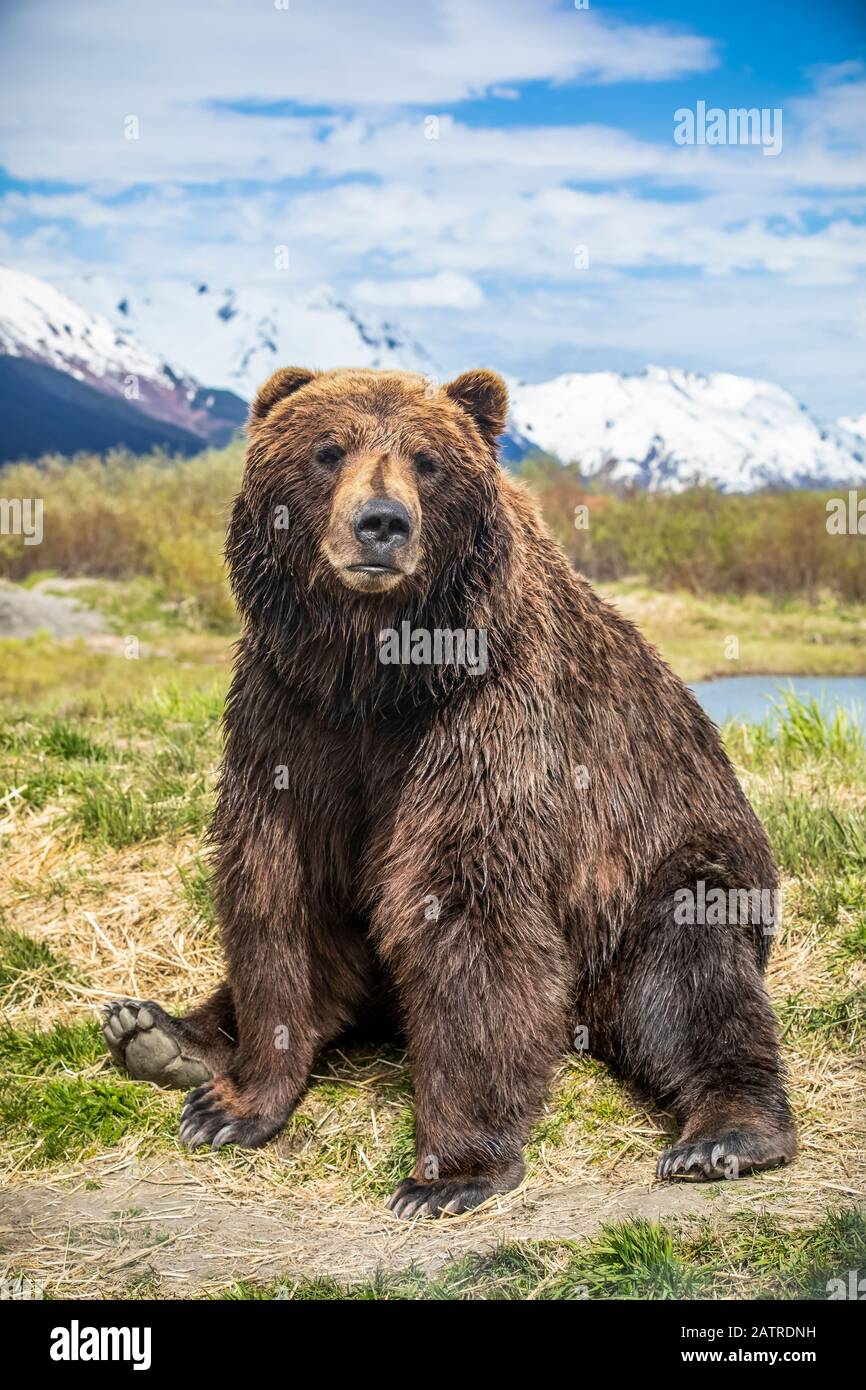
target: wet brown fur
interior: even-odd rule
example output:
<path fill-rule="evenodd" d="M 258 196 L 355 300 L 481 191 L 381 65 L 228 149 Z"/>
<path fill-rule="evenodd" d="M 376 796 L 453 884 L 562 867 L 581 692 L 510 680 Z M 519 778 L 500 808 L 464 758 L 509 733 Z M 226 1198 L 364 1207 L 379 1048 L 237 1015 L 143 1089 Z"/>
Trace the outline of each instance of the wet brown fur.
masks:
<path fill-rule="evenodd" d="M 520 1181 L 526 1133 L 543 1104 L 553 1069 L 580 1024 L 588 1027 L 589 1047 L 673 1109 L 683 1134 L 666 1159 L 668 1171 L 712 1177 L 790 1159 L 796 1142 L 781 1078 L 775 1027 L 761 979 L 771 940 L 761 926 L 678 926 L 673 919 L 673 893 L 693 885 L 775 889 L 772 852 L 706 714 L 637 629 L 597 595 L 547 535 L 527 492 L 499 466 L 495 441 L 505 419 L 505 388 L 490 372 L 469 373 L 442 390 L 406 373 L 288 371 L 266 382 L 252 411 L 247 469 L 228 532 L 227 557 L 244 624 L 226 714 L 226 748 L 213 833 L 228 982 L 180 1026 L 223 1078 L 193 1094 L 195 1140 L 261 1144 L 282 1127 L 304 1091 L 317 1051 L 364 1018 L 392 1019 L 407 1038 L 415 1073 L 417 1167 L 395 1198 L 397 1212 L 460 1210 Z M 335 570 L 351 509 L 366 490 L 399 486 L 418 523 L 416 568 L 386 592 L 357 592 Z M 415 629 L 487 629 L 488 669 L 381 664 L 378 633 L 407 619 Z M 322 440 L 346 451 L 335 469 L 315 461 Z M 412 470 L 419 452 L 436 456 L 431 477 Z"/>

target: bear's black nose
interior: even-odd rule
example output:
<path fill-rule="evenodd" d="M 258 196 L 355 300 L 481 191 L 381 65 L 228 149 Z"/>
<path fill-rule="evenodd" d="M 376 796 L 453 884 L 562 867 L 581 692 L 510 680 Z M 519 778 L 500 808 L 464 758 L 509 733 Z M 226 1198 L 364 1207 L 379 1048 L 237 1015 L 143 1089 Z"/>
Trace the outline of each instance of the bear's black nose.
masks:
<path fill-rule="evenodd" d="M 373 498 L 364 503 L 353 518 L 353 530 L 359 542 L 366 547 L 382 550 L 395 550 L 405 545 L 411 536 L 412 518 L 408 508 L 399 500 L 386 498 Z"/>

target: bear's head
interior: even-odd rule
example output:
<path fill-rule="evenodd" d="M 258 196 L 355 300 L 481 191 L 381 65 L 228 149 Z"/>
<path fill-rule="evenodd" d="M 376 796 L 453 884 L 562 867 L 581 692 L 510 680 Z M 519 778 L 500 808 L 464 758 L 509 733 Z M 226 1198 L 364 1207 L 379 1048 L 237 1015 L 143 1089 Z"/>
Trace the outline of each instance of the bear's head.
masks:
<path fill-rule="evenodd" d="M 508 394 L 500 377 L 486 370 L 470 371 L 441 387 L 416 374 L 392 371 L 342 370 L 315 372 L 297 367 L 278 370 L 260 389 L 252 408 L 249 424 L 250 443 L 243 489 L 235 508 L 228 549 L 234 587 L 242 608 L 253 617 L 265 583 L 288 574 L 299 590 L 329 601 L 364 603 L 388 595 L 419 599 L 452 577 L 484 545 L 484 531 L 497 501 L 500 471 L 495 440 L 505 427 Z"/>

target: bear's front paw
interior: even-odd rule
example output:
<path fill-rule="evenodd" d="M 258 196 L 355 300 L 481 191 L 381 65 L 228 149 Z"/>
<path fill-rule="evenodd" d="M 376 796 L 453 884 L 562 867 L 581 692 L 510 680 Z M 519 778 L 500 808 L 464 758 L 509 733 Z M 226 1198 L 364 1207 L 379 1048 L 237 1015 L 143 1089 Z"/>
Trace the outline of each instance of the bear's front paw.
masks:
<path fill-rule="evenodd" d="M 224 1077 L 199 1087 L 187 1096 L 182 1110 L 179 1134 L 182 1143 L 191 1150 L 208 1144 L 215 1151 L 229 1144 L 255 1149 L 265 1144 L 283 1128 L 286 1118 L 258 1114 L 244 1103 L 243 1095 L 229 1078 Z"/>
<path fill-rule="evenodd" d="M 756 1128 L 743 1127 L 720 1134 L 717 1138 L 695 1138 L 689 1141 L 683 1139 L 662 1154 L 657 1165 L 657 1177 L 662 1180 L 684 1179 L 694 1181 L 706 1181 L 741 1178 L 749 1173 L 779 1166 L 791 1161 L 796 1153 L 796 1139 L 792 1131 L 762 1132 Z"/>
<path fill-rule="evenodd" d="M 428 1181 L 411 1178 L 402 1181 L 388 1200 L 387 1206 L 395 1216 L 405 1219 L 417 1217 L 430 1218 L 446 1214 L 455 1215 L 472 1209 L 482 1204 L 498 1190 L 491 1180 L 479 1177 L 455 1178 Z"/>

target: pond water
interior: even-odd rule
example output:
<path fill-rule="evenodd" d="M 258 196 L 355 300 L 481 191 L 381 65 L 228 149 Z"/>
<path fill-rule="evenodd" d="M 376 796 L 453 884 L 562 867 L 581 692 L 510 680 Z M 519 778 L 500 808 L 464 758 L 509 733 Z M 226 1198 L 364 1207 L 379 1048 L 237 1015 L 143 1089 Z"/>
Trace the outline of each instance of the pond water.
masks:
<path fill-rule="evenodd" d="M 769 718 L 776 722 L 777 712 L 774 708 L 785 692 L 792 691 L 803 700 L 816 699 L 830 716 L 837 706 L 843 706 L 856 716 L 866 730 L 866 677 L 827 677 L 743 675 L 693 683 L 691 687 L 705 710 L 719 726 L 730 718 L 749 723 L 759 723 Z"/>

